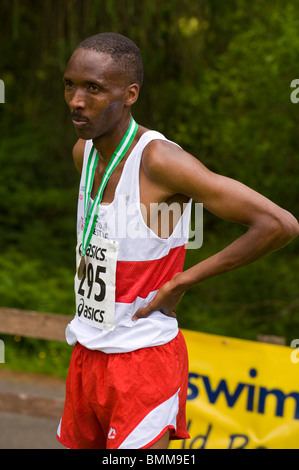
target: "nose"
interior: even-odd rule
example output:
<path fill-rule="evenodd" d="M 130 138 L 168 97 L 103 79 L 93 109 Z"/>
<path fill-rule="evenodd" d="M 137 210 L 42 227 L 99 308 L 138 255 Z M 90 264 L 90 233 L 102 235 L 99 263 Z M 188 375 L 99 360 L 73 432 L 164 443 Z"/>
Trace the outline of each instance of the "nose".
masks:
<path fill-rule="evenodd" d="M 66 94 L 66 98 L 68 102 L 68 104 L 71 110 L 80 109 L 84 109 L 86 106 L 84 95 L 84 92 L 78 88 L 74 88 L 71 92 Z"/>

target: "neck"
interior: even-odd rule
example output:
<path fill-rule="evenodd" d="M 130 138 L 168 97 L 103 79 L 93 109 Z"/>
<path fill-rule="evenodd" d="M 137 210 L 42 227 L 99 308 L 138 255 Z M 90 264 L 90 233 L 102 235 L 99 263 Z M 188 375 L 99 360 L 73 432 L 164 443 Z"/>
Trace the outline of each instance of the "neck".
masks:
<path fill-rule="evenodd" d="M 120 143 L 125 134 L 129 127 L 131 120 L 131 115 L 119 125 L 115 127 L 112 131 L 102 136 L 93 139 L 93 144 L 98 152 L 100 159 L 106 163 L 109 162 L 114 152 Z"/>

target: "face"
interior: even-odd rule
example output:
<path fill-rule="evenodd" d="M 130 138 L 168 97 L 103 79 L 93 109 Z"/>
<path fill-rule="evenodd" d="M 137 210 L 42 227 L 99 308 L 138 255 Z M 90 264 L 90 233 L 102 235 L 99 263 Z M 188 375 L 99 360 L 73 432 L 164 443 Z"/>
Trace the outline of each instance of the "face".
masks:
<path fill-rule="evenodd" d="M 122 72 L 110 55 L 82 49 L 78 49 L 73 54 L 66 68 L 63 78 L 65 86 L 65 91 L 64 93 L 66 102 L 69 107 L 77 135 L 83 139 L 94 139 L 114 132 L 123 122 L 127 118 L 128 112 L 128 108 L 137 100 L 138 92 L 138 85 L 129 85 L 127 78 Z"/>

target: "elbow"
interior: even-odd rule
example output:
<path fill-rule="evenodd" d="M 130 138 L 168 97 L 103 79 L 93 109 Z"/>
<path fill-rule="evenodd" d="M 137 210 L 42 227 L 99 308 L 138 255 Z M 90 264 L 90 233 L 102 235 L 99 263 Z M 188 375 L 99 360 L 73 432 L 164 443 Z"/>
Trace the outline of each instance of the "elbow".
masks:
<path fill-rule="evenodd" d="M 287 211 L 282 209 L 279 213 L 272 216 L 271 221 L 269 225 L 269 229 L 271 232 L 273 241 L 277 248 L 283 247 L 289 243 L 299 235 L 299 225 L 297 220 L 292 214 Z"/>

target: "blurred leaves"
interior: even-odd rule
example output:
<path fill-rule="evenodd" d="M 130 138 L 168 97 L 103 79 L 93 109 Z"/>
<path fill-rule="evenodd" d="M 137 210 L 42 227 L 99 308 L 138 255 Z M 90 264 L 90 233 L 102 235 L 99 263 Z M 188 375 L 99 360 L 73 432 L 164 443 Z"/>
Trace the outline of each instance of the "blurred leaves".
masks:
<path fill-rule="evenodd" d="M 73 315 L 74 307 L 73 284 L 73 272 L 64 267 L 54 268 L 52 264 L 47 264 L 43 257 L 31 259 L 27 255 L 11 252 L 4 255 L 0 256 L 0 291 L 1 305 L 12 308 L 69 315 Z"/>

